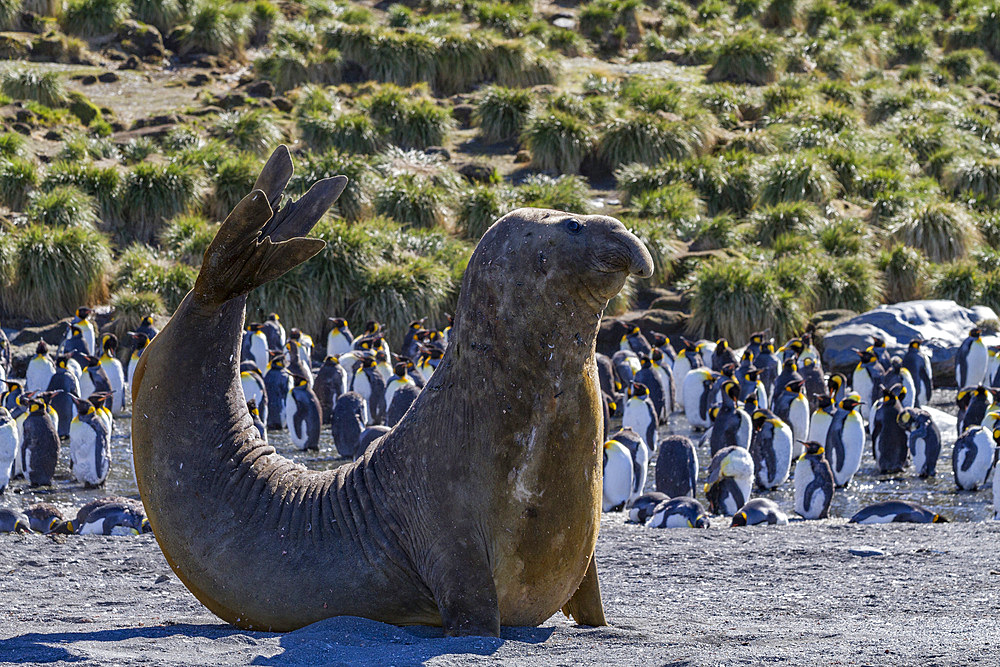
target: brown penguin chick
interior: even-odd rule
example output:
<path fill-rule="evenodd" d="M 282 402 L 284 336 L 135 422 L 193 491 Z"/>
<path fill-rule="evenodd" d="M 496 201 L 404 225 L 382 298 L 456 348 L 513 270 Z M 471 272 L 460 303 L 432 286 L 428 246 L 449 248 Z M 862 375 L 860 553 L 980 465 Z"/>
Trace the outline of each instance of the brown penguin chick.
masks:
<path fill-rule="evenodd" d="M 240 338 L 247 292 L 317 254 L 324 242 L 303 238 L 346 186 L 343 176 L 319 182 L 301 199 L 272 214 L 292 170 L 287 148 L 274 153 L 250 194 L 236 206 L 209 247 L 195 287 L 142 356 L 133 388 L 133 444 L 138 485 L 156 538 L 177 575 L 202 602 L 225 620 L 246 628 L 287 631 L 333 615 L 356 615 L 388 623 L 443 625 L 447 635 L 499 634 L 500 625 L 538 625 L 562 608 L 585 625 L 605 624 L 593 554 L 600 522 L 602 419 L 594 356 L 600 314 L 631 273 L 648 277 L 653 269 L 649 252 L 617 219 L 600 216 L 576 216 L 549 210 L 521 209 L 501 218 L 482 238 L 467 267 L 448 347 L 441 363 L 403 419 L 356 461 L 332 471 L 311 471 L 278 455 L 258 438 L 243 399 L 238 368 Z M 205 400 L 190 401 L 192 385 Z"/>

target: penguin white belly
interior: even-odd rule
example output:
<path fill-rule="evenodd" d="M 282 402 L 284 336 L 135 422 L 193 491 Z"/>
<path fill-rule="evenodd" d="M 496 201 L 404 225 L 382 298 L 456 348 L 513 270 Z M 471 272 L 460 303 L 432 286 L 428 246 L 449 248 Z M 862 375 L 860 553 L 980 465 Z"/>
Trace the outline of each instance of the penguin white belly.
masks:
<path fill-rule="evenodd" d="M 602 507 L 604 512 L 610 511 L 614 508 L 625 504 L 631 495 L 633 484 L 633 469 L 631 456 L 628 449 L 619 443 L 614 442 L 610 446 L 606 445 L 604 451 L 605 460 L 603 471 Z"/>
<path fill-rule="evenodd" d="M 120 415 L 124 413 L 125 401 L 125 388 L 126 390 L 125 378 L 121 363 L 116 359 L 102 359 L 101 366 L 108 378 L 112 393 L 111 409 L 113 414 Z"/>
<path fill-rule="evenodd" d="M 975 490 L 985 482 L 992 466 L 994 453 L 992 445 L 985 442 L 987 438 L 992 439 L 992 436 L 982 430 L 976 437 L 974 442 L 976 449 L 967 449 L 959 453 L 959 465 L 956 471 L 956 481 L 959 487 L 965 490 Z M 972 458 L 971 465 L 967 465 L 970 458 Z"/>
<path fill-rule="evenodd" d="M 644 493 L 644 489 L 648 474 L 648 469 L 650 454 L 649 448 L 645 446 L 644 442 L 640 441 L 636 454 L 633 467 L 633 479 L 632 490 L 627 502 L 630 505 L 640 496 Z"/>
<path fill-rule="evenodd" d="M 648 523 L 654 526 L 665 528 L 686 528 L 691 527 L 690 520 L 684 515 L 679 513 L 675 513 L 664 515 L 664 511 L 656 514 L 650 519 Z"/>
<path fill-rule="evenodd" d="M 664 396 L 665 413 L 669 415 L 677 407 L 672 404 L 672 400 L 670 394 L 670 379 L 665 370 L 661 366 L 654 364 L 653 366 L 655 374 L 660 381 L 662 386 L 666 392 Z"/>
<path fill-rule="evenodd" d="M 250 355 L 259 369 L 266 369 L 269 361 L 269 354 L 266 337 L 261 333 L 257 332 L 250 336 Z"/>
<path fill-rule="evenodd" d="M 103 529 L 104 519 L 99 519 L 101 520 L 85 522 L 83 526 L 79 530 L 79 534 L 84 535 L 104 535 L 104 527 Z"/>
<path fill-rule="evenodd" d="M 392 399 L 398 389 L 403 383 L 398 380 L 392 380 L 387 383 L 385 394 L 385 403 L 387 407 L 391 405 Z"/>
<path fill-rule="evenodd" d="M 288 431 L 293 444 L 299 449 L 304 449 L 308 438 L 306 420 L 299 420 L 300 431 L 296 429 L 296 421 L 295 417 L 298 409 L 298 405 L 294 399 L 292 390 L 290 389 L 286 396 L 285 426 Z"/>
<path fill-rule="evenodd" d="M 14 464 L 18 451 L 18 441 L 17 428 L 13 420 L 11 420 L 0 426 L 0 490 L 7 487 L 14 471 Z"/>
<path fill-rule="evenodd" d="M 793 435 L 794 440 L 793 447 L 793 456 L 796 458 L 802 454 L 802 446 L 800 441 L 807 441 L 809 430 L 809 407 L 808 402 L 801 394 L 792 401 L 789 411 L 789 420 Z"/>
<path fill-rule="evenodd" d="M 7 374 L 5 369 L 4 366 L 0 365 L 0 382 L 4 382 L 7 378 Z"/>
<path fill-rule="evenodd" d="M 775 426 L 772 442 L 772 447 L 775 457 L 775 470 L 770 472 L 770 479 L 772 486 L 778 486 L 786 482 L 789 476 L 793 454 L 793 437 L 791 429 L 783 423 L 780 427 Z"/>
<path fill-rule="evenodd" d="M 652 416 L 649 414 L 648 407 L 644 401 L 634 399 L 630 399 L 626 404 L 623 416 L 622 423 L 622 428 L 631 428 L 645 440 L 647 430 L 652 422 Z"/>
<path fill-rule="evenodd" d="M 364 398 L 366 402 L 370 402 L 372 393 L 372 386 L 366 374 L 361 370 L 355 376 L 353 390 Z"/>
<path fill-rule="evenodd" d="M 13 477 L 24 477 L 24 468 L 22 451 L 24 439 L 23 430 L 23 423 L 27 416 L 27 412 L 20 415 L 15 421 L 15 425 L 17 438 L 17 447 L 15 456 Z"/>
<path fill-rule="evenodd" d="M 83 398 L 87 398 L 97 391 L 89 372 L 83 371 L 79 379 L 80 391 L 80 396 Z"/>
<path fill-rule="evenodd" d="M 712 368 L 714 360 L 714 355 L 716 348 L 716 344 L 707 342 L 700 345 L 700 351 L 704 365 L 709 368 Z"/>
<path fill-rule="evenodd" d="M 383 381 L 388 382 L 390 378 L 394 375 L 393 369 L 384 363 L 379 363 L 376 367 L 378 371 L 382 377 Z"/>
<path fill-rule="evenodd" d="M 914 408 L 916 397 L 916 389 L 912 377 L 908 371 L 904 368 L 901 373 L 903 387 L 905 388 L 905 394 L 901 402 L 904 408 Z"/>
<path fill-rule="evenodd" d="M 100 484 L 96 458 L 96 433 L 93 428 L 77 419 L 72 422 L 70 429 L 70 453 L 72 465 L 72 471 L 76 480 L 84 484 L 95 485 Z"/>
<path fill-rule="evenodd" d="M 863 367 L 859 367 L 853 372 L 852 383 L 852 387 L 853 391 L 859 394 L 861 398 L 860 408 L 862 415 L 865 419 L 869 419 L 872 409 L 871 402 L 873 387 L 873 382 L 867 370 Z"/>
<path fill-rule="evenodd" d="M 39 391 L 44 391 L 48 388 L 48 384 L 55 372 L 54 365 L 47 359 L 41 359 L 36 357 L 30 360 L 26 373 L 25 382 L 25 392 L 29 393 Z"/>
<path fill-rule="evenodd" d="M 833 470 L 835 483 L 838 487 L 848 485 L 860 468 L 866 438 L 863 420 L 856 409 L 845 421 L 842 433 L 842 439 L 844 451 L 844 460 L 840 465 L 839 470 Z"/>
<path fill-rule="evenodd" d="M 51 420 L 53 424 L 54 429 L 58 434 L 59 430 L 59 417 L 57 412 L 52 408 L 48 407 L 47 411 Z"/>
<path fill-rule="evenodd" d="M 99 352 L 95 346 L 96 342 L 96 332 L 92 323 L 88 319 L 77 323 L 77 327 L 81 329 L 81 333 L 87 350 L 87 354 L 92 355 L 96 352 L 95 351 Z"/>
<path fill-rule="evenodd" d="M 755 390 L 757 401 L 758 406 L 768 406 L 770 398 L 765 387 L 758 379 Z"/>
<path fill-rule="evenodd" d="M 920 401 L 922 405 L 930 402 L 931 398 L 931 388 L 926 382 L 921 382 Z M 930 358 L 926 355 L 922 355 L 924 364 L 926 371 L 926 377 L 931 379 L 932 383 L 933 373 Z"/>
<path fill-rule="evenodd" d="M 801 516 L 806 519 L 813 518 L 814 515 L 818 515 L 817 506 L 814 502 L 810 504 L 810 512 L 806 512 L 805 505 L 806 491 L 808 487 L 814 480 L 814 476 L 811 465 L 807 461 L 800 461 L 795 470 L 794 479 L 795 510 Z"/>
<path fill-rule="evenodd" d="M 980 341 L 976 341 L 970 346 L 966 362 L 966 376 L 959 388 L 984 384 L 988 362 L 988 351 L 984 344 Z"/>
<path fill-rule="evenodd" d="M 677 386 L 682 388 L 682 393 L 685 386 L 686 377 L 692 369 L 689 361 L 686 356 L 680 356 L 675 360 L 673 369 L 674 373 L 674 379 Z"/>
<path fill-rule="evenodd" d="M 917 437 L 912 440 L 911 452 L 913 459 L 913 466 L 916 471 L 920 471 L 925 468 L 927 461 L 927 444 L 924 438 Z"/>
<path fill-rule="evenodd" d="M 736 441 L 732 444 L 749 450 L 752 428 L 752 421 L 748 413 L 740 408 L 736 412 L 740 419 L 740 423 L 737 430 Z"/>
<path fill-rule="evenodd" d="M 873 514 L 857 522 L 859 524 L 882 524 L 891 523 L 896 514 L 880 515 Z"/>
<path fill-rule="evenodd" d="M 701 428 L 707 428 L 712 424 L 707 414 L 704 416 L 701 415 L 701 405 L 703 392 L 705 391 L 702 373 L 688 373 L 684 380 L 682 388 L 682 394 L 685 416 L 692 427 Z"/>
<path fill-rule="evenodd" d="M 821 410 L 814 413 L 810 422 L 808 433 L 808 441 L 813 441 L 825 444 L 827 439 L 827 435 L 833 418 L 826 412 Z"/>
<path fill-rule="evenodd" d="M 329 333 L 327 343 L 327 356 L 337 356 L 349 353 L 352 349 L 352 345 L 341 332 L 338 331 Z"/>

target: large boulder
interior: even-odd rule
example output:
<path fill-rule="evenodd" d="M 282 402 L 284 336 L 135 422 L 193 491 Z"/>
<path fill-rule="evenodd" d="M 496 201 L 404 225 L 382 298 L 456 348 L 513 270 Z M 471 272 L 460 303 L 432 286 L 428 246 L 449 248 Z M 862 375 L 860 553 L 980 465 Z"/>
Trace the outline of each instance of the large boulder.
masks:
<path fill-rule="evenodd" d="M 655 332 L 663 334 L 671 338 L 684 334 L 689 316 L 683 312 L 652 309 L 646 310 L 630 311 L 619 317 L 607 317 L 602 321 L 598 334 L 596 350 L 609 356 L 613 355 L 619 348 L 621 337 L 635 326 L 639 326 L 644 334 Z"/>
<path fill-rule="evenodd" d="M 984 306 L 965 308 L 949 300 L 922 300 L 885 305 L 852 318 L 838 325 L 823 337 L 823 362 L 826 369 L 850 374 L 858 362 L 856 351 L 868 348 L 874 335 L 884 338 L 891 355 L 903 356 L 910 340 L 920 337 L 926 341 L 923 347 L 931 357 L 935 386 L 950 386 L 954 385 L 954 359 L 958 348 L 967 336 L 969 330 L 984 320 L 996 320 L 997 316 L 992 309 Z"/>

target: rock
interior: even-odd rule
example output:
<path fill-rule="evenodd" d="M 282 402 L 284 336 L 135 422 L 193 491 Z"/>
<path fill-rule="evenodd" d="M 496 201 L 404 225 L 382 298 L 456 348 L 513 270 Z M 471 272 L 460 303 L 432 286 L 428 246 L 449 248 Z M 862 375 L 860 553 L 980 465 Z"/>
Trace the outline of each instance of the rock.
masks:
<path fill-rule="evenodd" d="M 62 133 L 57 130 L 53 129 L 46 132 L 43 138 L 50 141 L 62 141 L 63 137 Z"/>
<path fill-rule="evenodd" d="M 272 98 L 275 94 L 275 90 L 273 85 L 270 81 L 260 80 L 248 84 L 243 90 L 246 94 L 253 98 Z"/>
<path fill-rule="evenodd" d="M 31 38 L 25 35 L 11 32 L 4 32 L 0 34 L 0 58 L 7 60 L 14 60 L 26 58 L 30 52 L 32 47 L 32 43 Z"/>
<path fill-rule="evenodd" d="M 475 106 L 468 104 L 458 104 L 452 108 L 452 117 L 459 125 L 461 129 L 467 129 L 472 127 L 472 120 L 475 110 Z"/>
<path fill-rule="evenodd" d="M 602 320 L 598 334 L 597 343 L 597 351 L 610 356 L 618 349 L 621 336 L 628 330 L 637 325 L 643 332 L 654 331 L 672 338 L 685 333 L 689 315 L 676 311 L 651 309 L 642 311 L 630 311 L 619 317 L 607 317 Z"/>
<path fill-rule="evenodd" d="M 440 157 L 442 161 L 447 162 L 451 161 L 451 156 L 450 151 L 443 147 L 439 146 L 432 146 L 425 149 L 424 152 L 429 155 L 436 155 Z"/>
<path fill-rule="evenodd" d="M 18 333 L 11 337 L 10 341 L 12 345 L 35 345 L 38 341 L 43 340 L 51 346 L 57 346 L 63 338 L 73 318 L 65 318 L 56 322 L 50 324 L 38 326 L 29 326 L 21 328 Z"/>
<path fill-rule="evenodd" d="M 96 84 L 98 81 L 97 77 L 93 75 L 84 75 L 80 80 L 81 84 L 87 86 Z"/>
<path fill-rule="evenodd" d="M 885 556 L 886 552 L 880 549 L 868 546 L 860 546 L 862 547 L 850 548 L 848 552 L 853 555 L 862 557 Z"/>
<path fill-rule="evenodd" d="M 514 162 L 517 163 L 527 163 L 531 162 L 531 157 L 530 153 L 526 150 L 519 150 L 516 154 Z"/>
<path fill-rule="evenodd" d="M 554 16 L 552 20 L 552 25 L 558 28 L 573 30 L 576 24 L 575 18 L 570 14 L 561 13 Z"/>
<path fill-rule="evenodd" d="M 157 59 L 165 56 L 165 50 L 162 35 L 155 27 L 133 20 L 126 20 L 121 22 L 117 30 L 120 46 L 125 52 L 143 59 Z"/>
<path fill-rule="evenodd" d="M 242 106 L 246 106 L 247 102 L 247 96 L 241 93 L 231 93 L 226 95 L 218 100 L 218 105 L 227 111 Z"/>
<path fill-rule="evenodd" d="M 139 129 L 149 127 L 171 125 L 175 125 L 181 122 L 181 118 L 174 114 L 162 114 L 146 118 L 138 119 L 133 123 L 132 129 Z"/>
<path fill-rule="evenodd" d="M 25 123 L 21 122 L 16 122 L 11 125 L 11 127 L 14 131 L 26 136 L 31 134 L 31 127 Z"/>
<path fill-rule="evenodd" d="M 497 182 L 498 176 L 495 168 L 488 165 L 471 163 L 464 165 L 458 169 L 458 173 L 462 175 L 468 181 L 474 183 L 483 183 L 485 184 Z"/>
<path fill-rule="evenodd" d="M 290 112 L 294 109 L 294 104 L 288 98 L 281 96 L 273 97 L 271 101 L 278 110 L 284 112 Z"/>
<path fill-rule="evenodd" d="M 97 77 L 99 82 L 106 83 L 111 83 L 116 82 L 120 80 L 120 76 L 114 72 L 109 71 L 101 74 Z"/>
<path fill-rule="evenodd" d="M 133 54 L 128 57 L 124 63 L 120 66 L 119 70 L 139 70 L 142 66 L 142 62 L 137 56 Z"/>
<path fill-rule="evenodd" d="M 82 124 L 89 126 L 94 120 L 101 117 L 101 110 L 89 100 L 86 96 L 81 93 L 76 91 L 69 92 L 69 103 L 67 107 L 70 112 L 80 120 Z"/>
<path fill-rule="evenodd" d="M 964 308 L 949 300 L 923 300 L 886 305 L 852 318 L 838 325 L 823 337 L 823 363 L 827 370 L 851 373 L 857 362 L 856 352 L 869 346 L 873 335 L 882 336 L 891 355 L 903 355 L 911 338 L 920 337 L 926 341 L 923 347 L 931 357 L 935 386 L 954 386 L 954 358 L 958 348 L 971 328 L 984 320 L 996 319 L 996 315 L 991 308 L 980 306 Z"/>
<path fill-rule="evenodd" d="M 197 72 L 186 81 L 189 86 L 200 87 L 208 84 L 212 82 L 212 77 L 207 74 L 202 72 Z"/>
<path fill-rule="evenodd" d="M 28 124 L 34 122 L 36 118 L 36 114 L 28 109 L 20 109 L 16 111 L 15 118 L 17 122 Z"/>

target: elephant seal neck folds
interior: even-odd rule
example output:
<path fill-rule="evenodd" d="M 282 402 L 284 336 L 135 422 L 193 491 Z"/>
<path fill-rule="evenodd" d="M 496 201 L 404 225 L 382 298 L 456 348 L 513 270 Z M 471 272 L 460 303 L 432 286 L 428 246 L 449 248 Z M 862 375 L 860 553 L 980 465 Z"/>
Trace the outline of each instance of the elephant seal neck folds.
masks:
<path fill-rule="evenodd" d="M 332 471 L 312 472 L 279 456 L 260 439 L 246 408 L 239 373 L 239 352 L 246 292 L 313 256 L 323 244 L 303 238 L 343 188 L 343 179 L 320 182 L 298 202 L 271 213 L 291 172 L 287 150 L 279 149 L 262 172 L 255 191 L 234 209 L 209 249 L 195 288 L 140 358 L 134 389 L 133 443 L 138 483 L 155 535 L 175 572 L 202 602 L 225 620 L 250 629 L 290 630 L 333 615 L 356 615 L 394 624 L 441 624 L 448 634 L 498 634 L 500 624 L 535 625 L 561 608 L 584 624 L 604 624 L 593 552 L 600 518 L 600 408 L 593 354 L 599 312 L 631 273 L 650 276 L 653 264 L 643 245 L 615 219 L 522 208 L 506 216 L 489 230 L 474 253 L 464 279 L 448 353 L 403 420 L 359 460 Z M 192 380 L 206 399 L 194 407 L 189 400 Z"/>

